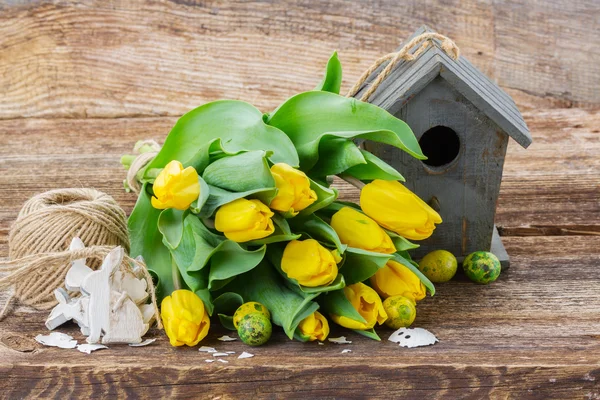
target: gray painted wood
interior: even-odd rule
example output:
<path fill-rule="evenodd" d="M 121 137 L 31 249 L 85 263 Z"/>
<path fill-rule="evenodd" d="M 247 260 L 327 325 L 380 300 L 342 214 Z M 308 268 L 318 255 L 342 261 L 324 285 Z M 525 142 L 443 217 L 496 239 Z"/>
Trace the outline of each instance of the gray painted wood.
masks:
<path fill-rule="evenodd" d="M 439 204 L 439 211 L 443 221 L 429 239 L 418 242 L 422 246 L 412 252 L 418 258 L 433 250 L 445 249 L 460 257 L 479 250 L 490 250 L 495 213 L 508 137 L 504 131 L 441 77 L 437 76 L 394 115 L 408 123 L 419 140 L 427 130 L 437 126 L 444 126 L 452 129 L 460 139 L 460 150 L 456 159 L 447 165 L 440 167 L 431 167 L 403 152 L 389 146 L 368 142 L 364 143 L 365 148 L 374 153 L 400 171 L 406 179 L 406 186 L 425 201 L 430 202 L 435 198 Z"/>
<path fill-rule="evenodd" d="M 453 60 L 441 50 L 439 41 L 435 41 L 435 46 L 431 46 L 415 60 L 400 62 L 394 70 L 368 101 L 386 109 L 394 114 L 414 96 L 422 90 L 436 75 L 432 71 L 439 70 L 442 77 L 450 82 L 452 86 L 476 107 L 503 129 L 507 134 L 524 147 L 528 147 L 532 141 L 529 130 L 513 100 L 499 87 L 461 55 L 457 61 Z M 385 64 L 369 78 L 356 96 L 358 99 Z M 423 25 L 407 41 L 420 34 L 432 30 Z"/>
<path fill-rule="evenodd" d="M 508 141 L 510 136 L 525 148 L 532 142 L 527 126 L 513 100 L 493 82 L 462 57 L 455 61 L 441 50 L 440 43 L 436 42 L 413 61 L 399 63 L 369 101 L 383 108 L 409 124 L 418 140 L 431 128 L 441 126 L 452 129 L 460 139 L 459 155 L 452 161 L 440 167 L 431 167 L 395 148 L 375 143 L 365 142 L 363 146 L 397 169 L 406 179 L 406 186 L 425 201 L 435 205 L 443 220 L 431 237 L 418 243 L 422 246 L 413 252 L 418 259 L 432 250 L 447 249 L 460 259 L 472 252 L 492 249 L 501 260 L 504 269 L 508 267 L 508 256 L 494 226 L 495 213 Z M 381 66 L 355 96 L 360 98 L 370 82 L 386 66 Z M 415 32 L 412 37 L 431 30 L 424 26 Z"/>

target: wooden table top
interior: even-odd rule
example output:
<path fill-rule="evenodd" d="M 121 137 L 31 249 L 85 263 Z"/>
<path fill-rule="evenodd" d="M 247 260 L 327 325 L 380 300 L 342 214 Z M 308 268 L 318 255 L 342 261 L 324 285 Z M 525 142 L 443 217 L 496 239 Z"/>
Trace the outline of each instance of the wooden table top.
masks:
<path fill-rule="evenodd" d="M 386 340 L 391 331 L 380 328 L 381 343 L 335 328 L 331 336 L 345 335 L 354 343 L 345 345 L 292 342 L 277 330 L 268 346 L 250 348 L 238 342 L 223 343 L 215 339 L 225 332 L 215 326 L 201 344 L 236 353 L 224 363 L 206 363 L 207 355 L 194 348 L 172 348 L 161 332 L 153 330 L 148 335 L 159 339 L 143 349 L 117 345 L 90 355 L 38 345 L 32 338 L 47 331 L 43 323 L 47 314 L 20 308 L 0 324 L 0 397 L 201 397 L 208 398 L 271 397 L 294 398 L 338 397 L 433 398 L 600 398 L 600 104 L 599 63 L 583 62 L 600 58 L 600 41 L 593 15 L 599 9 L 594 1 L 539 2 L 529 8 L 502 1 L 491 4 L 467 1 L 449 7 L 443 0 L 407 6 L 403 13 L 392 0 L 359 5 L 333 0 L 317 5 L 297 1 L 244 3 L 179 1 L 119 1 L 113 2 L 71 1 L 52 3 L 8 0 L 0 2 L 0 257 L 8 255 L 7 234 L 22 204 L 35 193 L 62 187 L 92 187 L 111 194 L 129 213 L 136 197 L 123 191 L 120 158 L 141 138 L 163 139 L 180 114 L 204 102 L 223 97 L 244 99 L 267 111 L 293 93 L 313 87 L 331 50 L 338 47 L 346 71 L 345 88 L 378 56 L 390 50 L 420 24 L 427 23 L 455 39 L 469 60 L 496 80 L 517 100 L 532 133 L 533 145 L 525 151 L 512 141 L 508 149 L 496 220 L 512 266 L 489 286 L 474 285 L 461 276 L 449 283 L 437 285 L 437 294 L 418 303 L 416 324 L 435 333 L 441 342 L 431 347 L 405 349 Z M 342 198 L 356 200 L 356 192 L 342 185 Z M 82 338 L 73 326 L 58 330 Z M 237 360 L 242 350 L 255 354 L 253 358 Z"/>

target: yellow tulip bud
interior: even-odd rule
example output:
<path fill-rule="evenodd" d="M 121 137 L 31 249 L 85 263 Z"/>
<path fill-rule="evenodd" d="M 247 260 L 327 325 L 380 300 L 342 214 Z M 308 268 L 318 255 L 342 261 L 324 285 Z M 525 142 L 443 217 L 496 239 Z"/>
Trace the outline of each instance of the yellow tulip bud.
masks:
<path fill-rule="evenodd" d="M 316 192 L 310 189 L 310 181 L 304 172 L 293 168 L 287 164 L 283 163 L 279 163 L 271 166 L 271 172 L 275 180 L 275 183 L 278 190 L 276 197 L 271 201 L 270 205 L 271 209 L 283 212 L 288 212 L 294 217 L 298 212 L 306 208 L 317 200 Z"/>
<path fill-rule="evenodd" d="M 229 239 L 236 242 L 246 242 L 252 240 L 260 239 L 270 235 L 274 232 L 274 226 L 271 218 L 274 214 L 268 207 L 258 200 L 241 198 L 222 206 L 217 210 L 215 218 L 215 229 L 223 233 Z"/>
<path fill-rule="evenodd" d="M 335 230 L 339 237 L 341 242 L 351 247 L 357 248 L 369 251 L 391 254 L 397 251 L 389 236 L 374 220 L 354 209 L 350 207 L 344 207 L 333 215 L 331 221 L 331 227 Z"/>
<path fill-rule="evenodd" d="M 406 297 L 416 302 L 422 299 L 426 296 L 426 289 L 418 276 L 405 266 L 391 259 L 384 267 L 380 269 L 369 279 L 372 286 L 381 296 L 385 298 L 398 295 Z"/>
<path fill-rule="evenodd" d="M 375 180 L 362 188 L 360 198 L 360 204 L 363 211 L 380 225 L 408 239 L 415 240 L 422 240 L 431 236 L 436 224 L 443 222 L 439 214 L 417 196 L 400 183 L 396 181 Z"/>
<path fill-rule="evenodd" d="M 333 321 L 342 326 L 350 329 L 365 330 L 373 328 L 376 323 L 382 324 L 386 321 L 388 317 L 381 300 L 379 296 L 373 289 L 366 285 L 360 282 L 355 284 L 347 286 L 343 289 L 346 297 L 352 305 L 366 321 L 366 323 L 354 320 L 345 316 L 330 315 Z"/>
<path fill-rule="evenodd" d="M 308 340 L 311 341 L 317 340 L 322 341 L 326 339 L 329 334 L 329 325 L 327 320 L 322 314 L 316 311 L 301 321 L 298 327 L 299 330 L 302 335 L 309 338 Z"/>
<path fill-rule="evenodd" d="M 165 331 L 170 340 L 171 346 L 181 346 L 183 345 L 194 346 L 200 342 L 207 334 L 209 330 L 210 324 L 209 316 L 205 309 L 203 302 L 194 292 L 187 290 L 176 290 L 171 295 L 164 298 L 161 304 L 161 316 Z"/>
<path fill-rule="evenodd" d="M 151 203 L 154 208 L 160 209 L 173 208 L 181 210 L 185 210 L 199 197 L 200 191 L 200 185 L 197 171 L 192 167 L 188 167 L 184 169 L 182 164 L 178 160 L 173 160 L 167 164 L 157 177 L 153 185 L 154 195 L 151 200 Z"/>
<path fill-rule="evenodd" d="M 332 251 L 325 248 L 312 238 L 302 241 L 295 240 L 288 242 L 284 251 L 281 263 L 281 267 L 283 271 L 288 277 L 296 280 L 301 285 L 309 287 L 313 287 L 327 285 L 331 283 L 336 279 L 338 272 L 337 264 Z"/>

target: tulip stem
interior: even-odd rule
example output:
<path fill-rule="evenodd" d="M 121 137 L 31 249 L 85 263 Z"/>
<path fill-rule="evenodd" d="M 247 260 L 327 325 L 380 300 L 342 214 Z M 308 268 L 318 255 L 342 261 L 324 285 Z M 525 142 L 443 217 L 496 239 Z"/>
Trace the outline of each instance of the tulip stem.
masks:
<path fill-rule="evenodd" d="M 365 183 L 358 179 L 354 177 L 347 174 L 339 174 L 338 177 L 354 186 L 355 187 L 359 189 L 362 189 L 365 185 Z"/>
<path fill-rule="evenodd" d="M 180 290 L 182 287 L 181 280 L 181 276 L 179 272 L 179 270 L 174 260 L 172 260 L 172 268 L 171 266 L 172 271 L 172 275 L 173 285 L 175 290 Z"/>

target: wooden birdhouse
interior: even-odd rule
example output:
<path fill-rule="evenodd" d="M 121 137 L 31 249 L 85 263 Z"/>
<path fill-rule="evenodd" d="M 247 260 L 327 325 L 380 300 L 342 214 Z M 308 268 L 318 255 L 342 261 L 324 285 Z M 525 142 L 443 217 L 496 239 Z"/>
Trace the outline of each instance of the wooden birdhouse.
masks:
<path fill-rule="evenodd" d="M 473 251 L 490 251 L 498 256 L 504 268 L 508 267 L 508 257 L 494 224 L 494 220 L 508 140 L 512 138 L 523 147 L 528 147 L 532 141 L 528 128 L 513 99 L 462 56 L 455 59 L 449 55 L 438 40 L 433 40 L 432 44 L 412 60 L 401 60 L 370 97 L 368 101 L 381 107 L 405 122 L 411 127 L 428 159 L 421 161 L 393 147 L 366 142 L 364 146 L 401 172 L 406 180 L 405 185 L 440 213 L 444 221 L 429 239 L 419 242 L 421 247 L 413 252 L 417 259 L 434 250 L 443 249 L 450 251 L 460 260 Z M 381 65 L 355 96 L 359 99 L 385 65 Z M 432 31 L 426 27 L 420 27 L 409 40 L 423 33 Z"/>

